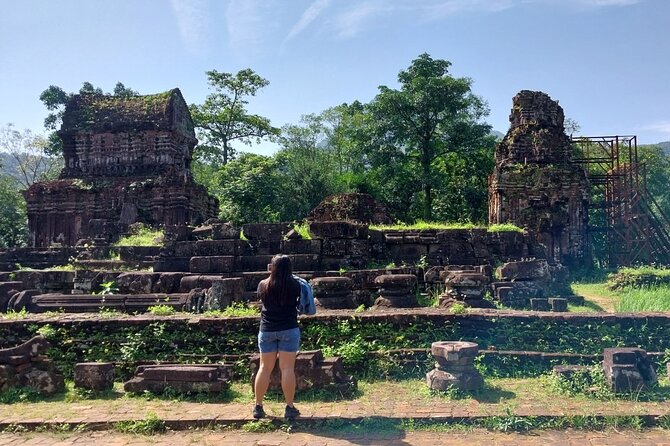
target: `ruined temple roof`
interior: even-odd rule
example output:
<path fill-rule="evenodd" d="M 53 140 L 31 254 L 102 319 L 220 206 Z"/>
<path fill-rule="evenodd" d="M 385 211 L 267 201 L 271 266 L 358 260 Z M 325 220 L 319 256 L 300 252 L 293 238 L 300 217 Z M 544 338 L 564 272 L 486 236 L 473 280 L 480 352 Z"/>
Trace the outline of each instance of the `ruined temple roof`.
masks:
<path fill-rule="evenodd" d="M 98 133 L 103 132 L 117 132 L 151 130 L 178 130 L 194 137 L 192 120 L 184 99 L 179 89 L 175 88 L 166 92 L 150 95 L 142 95 L 123 97 L 109 95 L 89 94 L 76 94 L 67 103 L 64 111 L 60 133 L 67 134 L 82 132 Z"/>
<path fill-rule="evenodd" d="M 377 201 L 370 194 L 356 193 L 330 195 L 327 197 L 309 213 L 306 220 L 315 221 L 336 221 L 343 220 L 361 223 L 384 224 L 388 224 L 392 223 L 392 219 L 390 218 L 384 205 Z"/>

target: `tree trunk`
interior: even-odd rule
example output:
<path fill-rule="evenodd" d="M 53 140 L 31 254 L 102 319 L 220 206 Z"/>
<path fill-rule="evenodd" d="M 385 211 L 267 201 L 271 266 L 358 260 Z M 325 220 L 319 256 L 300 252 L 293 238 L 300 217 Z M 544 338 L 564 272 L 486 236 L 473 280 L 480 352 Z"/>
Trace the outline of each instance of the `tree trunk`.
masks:
<path fill-rule="evenodd" d="M 432 220 L 432 187 L 430 179 L 430 169 L 431 165 L 430 152 L 428 147 L 424 146 L 422 150 L 422 155 L 421 160 L 423 179 L 424 204 L 423 209 L 423 217 L 424 221 L 428 222 Z"/>

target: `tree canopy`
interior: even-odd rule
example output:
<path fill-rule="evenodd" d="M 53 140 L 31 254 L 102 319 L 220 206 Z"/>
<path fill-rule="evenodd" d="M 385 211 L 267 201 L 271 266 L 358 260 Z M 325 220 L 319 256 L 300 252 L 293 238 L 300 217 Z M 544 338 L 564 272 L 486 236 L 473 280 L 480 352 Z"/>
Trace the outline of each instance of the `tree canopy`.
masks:
<path fill-rule="evenodd" d="M 379 86 L 380 92 L 367 107 L 372 117 L 372 131 L 369 148 L 387 160 L 403 166 L 402 171 L 412 179 L 406 187 L 415 188 L 420 185 L 421 194 L 415 194 L 414 199 L 421 202 L 421 217 L 428 222 L 433 219 L 434 191 L 439 188 L 444 176 L 456 174 L 445 169 L 449 164 L 449 154 L 464 158 L 482 155 L 477 150 L 483 146 L 492 146 L 492 141 L 487 139 L 492 128 L 480 120 L 489 113 L 483 100 L 471 92 L 471 80 L 467 78 L 454 78 L 447 72 L 451 64 L 447 60 L 434 59 L 424 53 L 414 60 L 409 67 L 398 74 L 400 89 L 393 89 L 386 86 Z"/>
<path fill-rule="evenodd" d="M 206 97 L 205 102 L 201 105 L 191 104 L 190 109 L 195 128 L 201 141 L 195 152 L 194 157 L 207 163 L 219 166 L 223 166 L 233 159 L 236 153 L 233 143 L 238 142 L 249 145 L 253 142 L 259 143 L 263 138 L 272 138 L 279 135 L 280 130 L 272 126 L 269 119 L 258 115 L 247 113 L 248 97 L 253 96 L 261 89 L 270 83 L 250 69 L 243 69 L 234 74 L 212 70 L 207 72 L 208 83 L 214 91 Z"/>

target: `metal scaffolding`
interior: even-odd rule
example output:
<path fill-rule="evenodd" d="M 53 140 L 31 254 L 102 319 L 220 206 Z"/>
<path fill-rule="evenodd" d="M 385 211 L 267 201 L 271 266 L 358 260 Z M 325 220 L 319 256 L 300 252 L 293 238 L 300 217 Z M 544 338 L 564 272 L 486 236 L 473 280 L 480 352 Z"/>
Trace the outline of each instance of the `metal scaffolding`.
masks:
<path fill-rule="evenodd" d="M 589 209 L 589 233 L 592 240 L 598 246 L 604 247 L 604 252 L 596 253 L 598 257 L 604 258 L 608 266 L 626 266 L 643 263 L 670 264 L 670 221 L 656 201 L 649 193 L 647 187 L 647 165 L 639 161 L 636 136 L 618 136 L 572 137 L 574 152 L 573 162 L 582 165 L 586 172 L 591 185 L 591 203 Z"/>

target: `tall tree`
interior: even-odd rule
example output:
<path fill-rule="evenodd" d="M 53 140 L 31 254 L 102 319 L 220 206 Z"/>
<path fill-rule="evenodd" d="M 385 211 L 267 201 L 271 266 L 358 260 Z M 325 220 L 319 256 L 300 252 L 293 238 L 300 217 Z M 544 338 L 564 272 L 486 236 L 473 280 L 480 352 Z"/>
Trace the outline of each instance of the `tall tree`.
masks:
<path fill-rule="evenodd" d="M 480 146 L 490 131 L 490 126 L 480 121 L 489 112 L 483 100 L 471 92 L 472 81 L 467 78 L 454 78 L 448 72 L 451 63 L 445 60 L 435 59 L 424 53 L 412 62 L 408 69 L 401 71 L 398 76 L 400 90 L 392 89 L 386 86 L 379 86 L 380 92 L 368 106 L 375 126 L 371 147 L 386 158 L 410 163 L 421 186 L 421 215 L 424 220 L 433 220 L 433 193 L 439 179 L 437 169 L 438 161 L 451 152 L 468 157 Z"/>
<path fill-rule="evenodd" d="M 15 179 L 19 187 L 26 189 L 36 182 L 48 179 L 55 178 L 62 167 L 62 160 L 47 153 L 48 141 L 41 135 L 36 135 L 27 129 L 22 132 L 16 130 L 12 124 L 8 124 L 0 129 L 0 152 L 5 153 L 6 160 L 5 173 Z"/>
<path fill-rule="evenodd" d="M 0 173 L 0 249 L 4 249 L 25 246 L 27 239 L 27 224 L 26 207 L 24 198 L 22 197 L 15 179 Z"/>
<path fill-rule="evenodd" d="M 211 190 L 220 199 L 221 218 L 237 224 L 260 222 L 280 222 L 284 203 L 281 198 L 283 187 L 281 179 L 277 174 L 277 163 L 273 158 L 250 153 L 242 153 L 240 157 L 229 162 L 218 170 L 218 185 Z"/>
<path fill-rule="evenodd" d="M 323 115 L 306 115 L 301 118 L 301 123 L 297 125 L 287 125 L 282 128 L 282 135 L 279 139 L 280 149 L 275 156 L 278 167 L 278 172 L 284 179 L 283 183 L 287 192 L 283 200 L 285 208 L 284 217 L 290 220 L 302 219 L 327 195 L 343 191 L 338 181 L 340 165 L 337 154 L 330 145 L 332 134 L 332 128 L 324 122 Z"/>
<path fill-rule="evenodd" d="M 258 143 L 265 138 L 272 138 L 279 135 L 280 131 L 271 125 L 270 120 L 264 117 L 247 113 L 248 96 L 255 96 L 258 91 L 269 84 L 269 81 L 260 76 L 250 69 L 244 69 L 235 74 L 213 70 L 206 72 L 210 87 L 214 89 L 213 93 L 209 94 L 202 105 L 191 104 L 190 110 L 199 138 L 203 141 L 196 148 L 194 157 L 215 165 L 224 165 L 234 158 L 236 151 L 232 144 L 236 141 L 248 145 L 254 141 Z"/>

